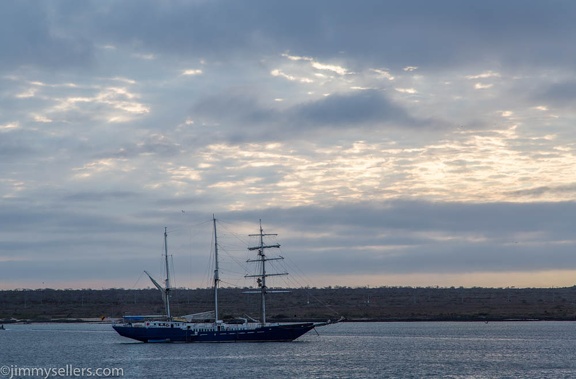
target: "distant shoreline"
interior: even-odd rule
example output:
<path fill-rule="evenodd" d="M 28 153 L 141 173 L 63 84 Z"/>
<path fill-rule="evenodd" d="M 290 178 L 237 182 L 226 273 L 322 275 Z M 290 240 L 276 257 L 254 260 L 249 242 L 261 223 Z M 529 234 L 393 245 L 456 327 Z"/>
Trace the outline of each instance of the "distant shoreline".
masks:
<path fill-rule="evenodd" d="M 576 287 L 552 288 L 440 288 L 385 287 L 372 288 L 327 287 L 290 289 L 290 293 L 268 296 L 268 313 L 271 321 L 328 320 L 343 317 L 348 321 L 359 322 L 472 321 L 484 322 L 507 321 L 576 321 Z M 160 294 L 156 289 L 143 289 L 63 290 L 44 289 L 40 290 L 0 290 L 0 323 L 8 323 L 16 321 L 29 322 L 96 322 L 118 319 L 127 314 L 162 314 L 163 306 Z M 257 296 L 243 294 L 243 288 L 222 288 L 219 293 L 221 318 L 259 314 L 259 300 Z M 173 314 L 181 315 L 211 310 L 213 306 L 213 293 L 211 289 L 174 289 L 171 298 Z"/>

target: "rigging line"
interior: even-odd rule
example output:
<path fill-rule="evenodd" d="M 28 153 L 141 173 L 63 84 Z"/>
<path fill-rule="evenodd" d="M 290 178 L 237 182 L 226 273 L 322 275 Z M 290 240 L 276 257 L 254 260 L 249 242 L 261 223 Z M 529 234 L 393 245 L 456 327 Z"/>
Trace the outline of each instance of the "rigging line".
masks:
<path fill-rule="evenodd" d="M 168 234 L 177 232 L 186 229 L 185 226 L 176 226 L 178 227 L 173 227 L 167 228 L 167 232 Z"/>
<path fill-rule="evenodd" d="M 220 268 L 220 273 L 224 275 L 222 276 L 234 276 L 234 275 L 238 276 L 242 276 L 243 279 L 245 274 L 246 276 L 246 272 L 240 272 L 238 271 L 225 268 Z"/>
<path fill-rule="evenodd" d="M 170 255 L 170 259 L 171 271 L 172 275 L 171 276 L 171 287 L 174 288 L 176 287 L 175 283 L 177 282 L 176 277 L 176 273 L 174 265 L 174 256 L 172 255 Z"/>
<path fill-rule="evenodd" d="M 317 297 L 307 288 L 303 288 L 306 294 L 316 301 L 321 305 L 330 310 L 336 315 L 341 316 L 341 314 L 331 306 Z"/>
<path fill-rule="evenodd" d="M 286 268 L 290 268 L 290 270 L 294 269 L 294 271 L 296 271 L 295 277 L 296 277 L 296 273 L 299 277 L 301 277 L 303 282 L 308 282 L 306 279 L 306 275 L 298 265 L 292 260 L 290 256 L 286 257 L 285 256 L 285 260 Z"/>
<path fill-rule="evenodd" d="M 242 238 L 240 234 L 234 232 L 227 227 L 227 225 L 234 225 L 231 223 L 225 222 L 218 220 L 217 219 L 217 223 L 222 226 L 223 229 L 228 233 L 241 242 L 245 246 L 249 246 L 250 244 L 249 242 L 250 240 L 246 238 Z"/>
<path fill-rule="evenodd" d="M 182 226 L 174 227 L 173 229 L 169 229 L 169 231 L 173 231 L 178 230 L 185 228 L 190 228 L 193 230 L 197 230 L 201 229 L 199 227 L 210 223 L 212 222 L 211 218 L 210 220 L 206 220 L 198 222 L 194 224 L 189 224 L 186 226 Z"/>
<path fill-rule="evenodd" d="M 193 272 L 194 265 L 193 254 L 193 238 L 191 230 L 190 229 L 189 240 L 189 252 L 188 256 L 189 262 L 189 269 L 187 275 L 187 280 L 191 288 L 193 282 L 190 274 Z"/>
<path fill-rule="evenodd" d="M 293 267 L 292 266 L 288 264 L 287 259 L 286 257 L 285 259 L 277 262 L 277 265 L 283 270 L 290 273 L 290 276 L 289 276 L 285 278 L 286 282 L 292 282 L 298 285 L 303 287 L 308 284 L 306 282 L 305 278 L 303 278 L 301 274 L 297 272 L 295 274 L 294 271 L 298 271 L 297 268 Z"/>
<path fill-rule="evenodd" d="M 308 283 L 304 287 L 299 281 L 295 274 L 294 277 L 294 281 L 298 283 L 305 292 L 309 296 L 316 301 L 321 305 L 330 310 L 340 317 L 341 314 L 325 302 L 321 300 L 321 299 L 314 295 L 310 289 L 310 285 Z M 288 258 L 286 258 L 286 264 L 290 263 L 290 264 L 295 270 L 299 271 L 302 276 L 302 281 L 306 282 L 304 274 L 300 268 L 293 262 Z M 293 278 L 289 278 L 286 280 L 290 280 Z"/>
<path fill-rule="evenodd" d="M 140 275 L 136 281 L 131 288 L 134 289 L 135 289 L 136 286 L 144 274 L 143 270 L 140 274 Z"/>
<path fill-rule="evenodd" d="M 214 236 L 214 232 L 212 229 L 211 238 L 208 261 L 206 262 L 205 266 L 208 269 L 204 271 L 204 276 L 202 284 L 206 286 L 207 287 L 211 287 L 212 285 L 212 278 L 213 272 L 215 268 L 214 255 L 215 257 L 214 240 L 215 240 Z"/>
<path fill-rule="evenodd" d="M 229 253 L 230 252 L 226 249 L 222 249 L 221 247 L 220 244 L 219 246 L 221 249 L 218 251 L 221 251 L 225 253 L 225 255 L 229 257 L 233 262 L 239 266 L 245 271 L 247 271 L 247 265 L 242 261 L 233 255 Z"/>
<path fill-rule="evenodd" d="M 231 286 L 235 288 L 241 288 L 243 287 L 237 284 L 231 283 L 227 281 L 222 280 L 220 281 L 223 285 L 224 284 Z"/>

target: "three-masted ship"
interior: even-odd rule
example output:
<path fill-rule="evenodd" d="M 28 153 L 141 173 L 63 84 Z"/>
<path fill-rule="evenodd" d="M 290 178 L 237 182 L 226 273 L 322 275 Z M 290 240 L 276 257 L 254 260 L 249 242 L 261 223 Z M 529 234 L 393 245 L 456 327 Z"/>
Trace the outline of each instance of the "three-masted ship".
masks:
<path fill-rule="evenodd" d="M 213 218 L 215 258 L 215 265 L 213 281 L 214 299 L 214 310 L 200 314 L 185 316 L 176 318 L 172 317 L 170 307 L 170 272 L 168 262 L 168 254 L 167 231 L 164 231 L 164 249 L 166 273 L 165 286 L 160 285 L 150 274 L 146 273 L 154 284 L 162 293 L 166 314 L 160 317 L 154 316 L 124 316 L 123 321 L 112 326 L 122 336 L 144 342 L 285 342 L 294 340 L 316 327 L 334 323 L 329 320 L 325 322 L 296 322 L 284 323 L 268 322 L 266 318 L 266 297 L 269 293 L 286 291 L 269 290 L 266 283 L 269 276 L 286 275 L 288 273 L 270 273 L 266 271 L 267 261 L 283 259 L 282 257 L 269 257 L 265 254 L 268 249 L 279 248 L 279 244 L 266 245 L 264 237 L 274 235 L 264 233 L 261 222 L 259 233 L 250 236 L 259 236 L 259 245 L 247 249 L 257 252 L 257 257 L 247 262 L 259 264 L 259 273 L 245 276 L 257 278 L 258 289 L 246 292 L 260 294 L 260 320 L 242 318 L 236 319 L 232 322 L 226 322 L 220 319 L 218 304 L 218 292 L 220 281 L 219 274 L 217 228 L 216 219 Z"/>

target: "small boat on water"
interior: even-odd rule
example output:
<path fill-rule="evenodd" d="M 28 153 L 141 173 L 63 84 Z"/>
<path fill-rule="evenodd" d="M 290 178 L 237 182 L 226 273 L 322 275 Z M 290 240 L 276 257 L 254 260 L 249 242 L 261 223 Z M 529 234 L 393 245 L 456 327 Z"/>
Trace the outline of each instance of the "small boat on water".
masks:
<path fill-rule="evenodd" d="M 257 258 L 248 260 L 248 263 L 259 263 L 259 273 L 255 275 L 245 275 L 257 279 L 259 289 L 245 292 L 260 294 L 261 307 L 259 320 L 239 318 L 226 322 L 219 319 L 218 298 L 219 279 L 218 250 L 216 219 L 213 217 L 215 264 L 213 281 L 214 299 L 214 310 L 207 312 L 179 317 L 172 317 L 170 307 L 170 272 L 168 263 L 167 230 L 164 231 L 164 250 L 166 273 L 165 286 L 160 285 L 150 274 L 146 273 L 154 284 L 162 293 L 166 314 L 162 316 L 125 316 L 122 322 L 112 326 L 122 336 L 144 342 L 284 342 L 293 341 L 316 327 L 336 323 L 329 320 L 325 322 L 303 322 L 281 323 L 268 322 L 266 318 L 266 296 L 271 293 L 284 291 L 269 290 L 266 285 L 266 279 L 271 276 L 286 275 L 288 273 L 270 273 L 266 271 L 266 262 L 283 259 L 282 257 L 269 257 L 265 254 L 268 249 L 279 248 L 279 244 L 265 244 L 264 237 L 276 234 L 265 234 L 260 223 L 259 234 L 250 235 L 259 237 L 259 245 L 247 249 L 257 252 Z"/>

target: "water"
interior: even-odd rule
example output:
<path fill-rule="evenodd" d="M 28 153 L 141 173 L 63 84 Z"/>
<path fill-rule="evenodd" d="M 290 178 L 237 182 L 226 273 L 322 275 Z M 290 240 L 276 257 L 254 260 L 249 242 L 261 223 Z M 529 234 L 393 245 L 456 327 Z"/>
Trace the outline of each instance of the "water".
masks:
<path fill-rule="evenodd" d="M 7 331 L 0 331 L 0 378 L 9 378 L 16 368 L 69 368 L 69 374 L 53 375 L 48 377 L 89 377 L 89 375 L 75 375 L 71 370 L 91 369 L 93 378 L 97 369 L 102 377 L 110 376 L 112 369 L 121 369 L 125 378 L 377 378 L 576 378 L 576 361 L 572 358 L 576 337 L 576 325 L 572 322 L 494 322 L 488 323 L 447 322 L 415 323 L 343 323 L 319 328 L 320 337 L 313 331 L 293 343 L 165 344 L 148 344 L 133 342 L 117 335 L 109 325 L 91 324 L 48 324 L 6 325 Z M 14 376 L 14 378 L 45 377 L 45 375 L 33 376 Z"/>

